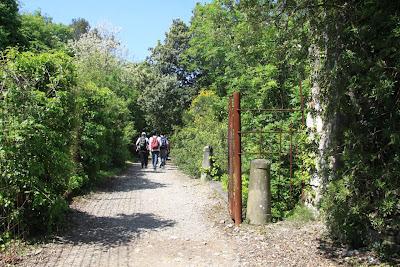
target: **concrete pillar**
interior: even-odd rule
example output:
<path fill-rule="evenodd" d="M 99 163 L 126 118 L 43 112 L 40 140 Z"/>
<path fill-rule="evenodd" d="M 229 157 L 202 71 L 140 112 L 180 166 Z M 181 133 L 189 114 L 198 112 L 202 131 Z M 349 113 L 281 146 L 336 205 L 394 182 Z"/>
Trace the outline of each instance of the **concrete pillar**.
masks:
<path fill-rule="evenodd" d="M 212 152 L 212 147 L 210 146 L 205 146 L 203 150 L 203 154 L 202 169 L 200 180 L 204 182 L 210 180 L 211 176 L 210 178 L 209 171 L 211 170 L 212 164 L 211 160 Z"/>
<path fill-rule="evenodd" d="M 246 215 L 248 220 L 250 224 L 254 224 L 258 225 L 265 224 L 271 222 L 272 217 L 271 212 L 271 200 L 270 177 L 270 162 L 264 159 L 256 159 L 251 161 L 249 184 L 248 190 L 247 211 Z"/>

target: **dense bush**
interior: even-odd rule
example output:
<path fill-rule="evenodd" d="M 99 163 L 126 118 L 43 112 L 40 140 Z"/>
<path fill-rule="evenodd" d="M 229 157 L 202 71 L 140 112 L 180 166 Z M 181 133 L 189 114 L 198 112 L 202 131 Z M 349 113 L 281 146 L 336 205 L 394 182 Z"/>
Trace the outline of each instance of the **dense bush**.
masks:
<path fill-rule="evenodd" d="M 72 149 L 75 143 L 74 132 L 77 126 L 76 115 L 76 76 L 74 66 L 70 57 L 62 52 L 34 54 L 29 52 L 19 53 L 14 50 L 10 50 L 3 54 L 0 69 L 0 74 L 2 78 L 0 100 L 0 205 L 1 209 L 0 238 L 8 237 L 13 231 L 45 231 L 52 228 L 60 219 L 66 207 L 66 203 L 62 196 L 68 190 L 69 180 L 75 173 Z"/>
<path fill-rule="evenodd" d="M 110 64 L 81 72 L 82 68 L 87 62 L 69 56 L 62 52 L 44 52 L 40 53 L 22 52 L 12 49 L 2 53 L 0 69 L 1 82 L 0 109 L 0 189 L 0 205 L 1 209 L 0 230 L 1 243 L 16 234 L 34 234 L 51 231 L 60 223 L 67 209 L 66 197 L 84 185 L 95 182 L 101 172 L 111 169 L 123 167 L 129 156 L 128 147 L 136 128 L 132 122 L 137 108 L 134 88 L 128 88 L 132 79 L 127 76 L 133 74 L 112 54 L 108 55 Z M 85 60 L 97 59 L 93 56 Z M 114 87 L 109 89 L 104 84 Z"/>
<path fill-rule="evenodd" d="M 204 90 L 192 101 L 190 109 L 184 115 L 184 126 L 176 131 L 171 140 L 172 146 L 172 153 L 174 160 L 182 170 L 195 177 L 199 177 L 201 172 L 201 164 L 203 157 L 203 149 L 207 144 L 213 147 L 213 159 L 215 163 L 212 175 L 218 180 L 223 171 L 226 171 L 227 162 L 226 156 L 227 152 L 226 141 L 227 125 L 226 120 L 225 101 L 210 91 Z"/>
<path fill-rule="evenodd" d="M 128 147 L 133 131 L 132 127 L 128 122 L 129 112 L 124 101 L 116 96 L 109 88 L 98 88 L 94 83 L 88 83 L 81 91 L 79 101 L 81 110 L 80 111 L 82 119 L 79 134 L 79 160 L 82 164 L 85 172 L 91 179 L 95 179 L 99 171 L 111 168 L 124 166 L 123 165 L 128 156 Z"/>
<path fill-rule="evenodd" d="M 51 18 L 38 12 L 18 15 L 17 1 L 9 0 L 0 5 L 9 12 L 0 28 L 1 43 L 0 74 L 0 221 L 0 244 L 17 234 L 34 234 L 51 231 L 60 223 L 67 209 L 67 198 L 85 185 L 95 182 L 100 174 L 111 169 L 123 167 L 129 156 L 128 147 L 136 131 L 135 127 L 139 120 L 140 108 L 137 104 L 139 75 L 135 64 L 126 62 L 120 55 L 121 45 L 113 32 L 104 28 L 81 34 L 76 40 L 68 42 L 72 37 L 72 28 L 66 25 L 53 23 Z M 18 49 L 3 50 L 5 45 L 19 45 Z"/>
<path fill-rule="evenodd" d="M 317 15 L 311 24 L 317 33 L 327 36 L 327 40 L 321 40 L 321 50 L 326 58 L 321 62 L 320 81 L 322 87 L 321 98 L 323 102 L 330 140 L 325 160 L 333 164 L 326 166 L 326 190 L 323 206 L 327 219 L 327 224 L 332 234 L 337 241 L 355 246 L 364 246 L 368 245 L 381 248 L 388 251 L 400 248 L 399 231 L 400 233 L 400 159 L 399 155 L 400 149 L 399 127 L 400 111 L 399 98 L 400 94 L 399 82 L 400 55 L 396 49 L 400 34 L 400 3 L 396 1 L 361 1 L 348 6 L 338 7 L 326 5 L 319 9 L 312 10 Z"/>

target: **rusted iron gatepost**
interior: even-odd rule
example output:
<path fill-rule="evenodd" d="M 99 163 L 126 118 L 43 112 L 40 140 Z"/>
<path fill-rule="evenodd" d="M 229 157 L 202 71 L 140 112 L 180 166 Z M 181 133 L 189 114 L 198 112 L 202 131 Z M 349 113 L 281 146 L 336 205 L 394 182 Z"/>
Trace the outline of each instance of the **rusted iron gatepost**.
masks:
<path fill-rule="evenodd" d="M 300 103 L 300 108 L 273 108 L 259 109 L 247 108 L 241 109 L 240 104 L 240 93 L 236 92 L 229 97 L 228 106 L 228 131 L 227 135 L 228 143 L 228 174 L 229 172 L 228 187 L 229 213 L 237 226 L 242 222 L 242 190 L 241 167 L 241 156 L 245 154 L 258 154 L 261 159 L 266 153 L 264 153 L 263 144 L 262 134 L 279 134 L 279 149 L 278 154 L 281 159 L 282 155 L 282 135 L 288 134 L 290 139 L 289 148 L 289 169 L 290 193 L 293 194 L 293 174 L 294 170 L 293 163 L 296 157 L 298 148 L 297 143 L 293 145 L 293 134 L 298 132 L 297 127 L 301 129 L 304 128 L 305 121 L 304 110 L 304 100 L 301 80 L 299 85 Z M 241 131 L 241 112 L 272 113 L 280 112 L 284 113 L 301 112 L 301 126 L 299 127 L 290 123 L 289 130 L 284 130 L 283 121 L 278 129 L 264 131 L 263 129 L 257 130 L 257 129 Z M 254 153 L 241 148 L 241 136 L 247 134 L 259 134 L 259 151 Z M 278 199 L 280 199 L 281 175 L 278 175 Z M 301 186 L 301 199 L 304 199 L 304 191 L 305 183 L 303 179 Z"/>
<path fill-rule="evenodd" d="M 232 96 L 229 97 L 228 108 L 228 173 L 229 177 L 228 182 L 228 192 L 229 212 L 232 219 L 234 218 L 234 210 L 233 189 L 233 113 Z"/>
<path fill-rule="evenodd" d="M 240 106 L 240 94 L 236 92 L 229 98 L 228 109 L 229 120 L 228 121 L 228 168 L 229 172 L 228 189 L 229 209 L 232 220 L 234 220 L 235 224 L 238 225 L 242 222 L 242 192 L 241 169 L 241 129 Z"/>
<path fill-rule="evenodd" d="M 233 95 L 233 179 L 234 189 L 234 220 L 236 225 L 241 224 L 242 220 L 242 190 L 241 167 L 241 139 L 240 132 L 241 128 L 240 109 L 240 93 L 236 91 Z"/>

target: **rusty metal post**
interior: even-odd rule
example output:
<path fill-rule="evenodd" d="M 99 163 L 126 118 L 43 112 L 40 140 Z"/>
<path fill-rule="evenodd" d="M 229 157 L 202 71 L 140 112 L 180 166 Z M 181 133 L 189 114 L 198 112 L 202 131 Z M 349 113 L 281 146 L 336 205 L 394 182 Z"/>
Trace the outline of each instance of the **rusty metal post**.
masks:
<path fill-rule="evenodd" d="M 234 200 L 233 195 L 234 197 L 233 174 L 233 142 L 232 138 L 233 126 L 233 114 L 232 97 L 229 97 L 228 108 L 228 173 L 229 177 L 228 182 L 228 190 L 229 212 L 232 219 L 234 219 Z"/>
<path fill-rule="evenodd" d="M 236 225 L 239 225 L 242 221 L 242 190 L 241 167 L 241 139 L 240 132 L 241 128 L 240 107 L 240 93 L 236 91 L 233 95 L 233 141 L 234 145 L 233 165 L 234 190 L 234 220 Z"/>

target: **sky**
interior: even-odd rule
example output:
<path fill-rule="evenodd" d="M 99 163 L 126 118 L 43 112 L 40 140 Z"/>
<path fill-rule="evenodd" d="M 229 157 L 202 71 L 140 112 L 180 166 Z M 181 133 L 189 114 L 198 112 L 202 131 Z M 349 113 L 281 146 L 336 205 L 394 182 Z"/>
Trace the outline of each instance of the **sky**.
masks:
<path fill-rule="evenodd" d="M 84 18 L 93 26 L 101 24 L 112 25 L 120 30 L 118 36 L 124 45 L 128 48 L 129 54 L 129 59 L 135 61 L 142 61 L 149 55 L 148 48 L 156 46 L 157 40 L 163 40 L 171 24 L 173 19 L 179 18 L 188 23 L 192 15 L 192 11 L 197 2 L 204 3 L 210 2 L 212 0 L 111 0 L 20 0 L 20 12 L 32 12 L 39 9 L 43 14 L 53 18 L 53 21 L 59 23 L 70 24 L 73 18 Z"/>

